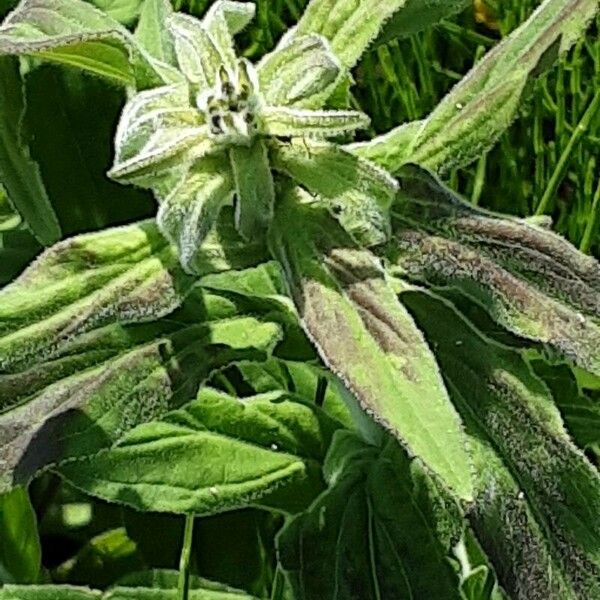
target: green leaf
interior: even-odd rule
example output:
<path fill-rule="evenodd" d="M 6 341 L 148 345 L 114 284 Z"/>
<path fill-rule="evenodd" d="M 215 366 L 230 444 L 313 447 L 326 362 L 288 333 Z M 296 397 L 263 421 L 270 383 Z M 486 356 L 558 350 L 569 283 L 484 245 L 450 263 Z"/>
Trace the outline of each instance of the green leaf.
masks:
<path fill-rule="evenodd" d="M 311 0 L 304 14 L 298 23 L 296 31 L 297 35 L 320 34 L 329 40 L 333 50 L 345 66 L 350 68 L 355 65 L 365 50 L 376 37 L 384 24 L 393 14 L 404 6 L 406 0 L 388 0 L 384 3 L 373 0 Z"/>
<path fill-rule="evenodd" d="M 401 295 L 402 300 L 410 309 L 436 352 L 449 389 L 465 423 L 476 468 L 475 501 L 469 515 L 474 531 L 494 566 L 501 584 L 511 598 L 537 598 L 586 599 L 600 594 L 600 482 L 598 473 L 571 441 L 546 386 L 532 372 L 520 353 L 492 342 L 477 331 L 447 303 L 432 298 L 425 293 L 407 292 Z"/>
<path fill-rule="evenodd" d="M 0 495 L 0 583 L 35 583 L 39 578 L 41 566 L 41 550 L 36 517 L 26 489 L 22 488 L 16 488 L 9 493 Z"/>
<path fill-rule="evenodd" d="M 471 207 L 453 192 L 422 169 L 405 167 L 401 172 L 401 191 L 394 214 L 395 238 L 387 253 L 392 273 L 437 287 L 454 288 L 481 304 L 497 322 L 519 336 L 545 344 L 554 352 L 592 373 L 600 374 L 600 265 L 594 258 L 584 255 L 556 234 L 520 219 L 499 216 Z"/>
<path fill-rule="evenodd" d="M 194 273 L 198 257 L 202 251 L 202 245 L 214 226 L 224 205 L 231 203 L 233 192 L 233 181 L 227 161 L 206 159 L 194 165 L 160 205 L 157 217 L 157 224 L 164 235 L 178 248 L 180 262 L 187 273 Z"/>
<path fill-rule="evenodd" d="M 92 78 L 82 71 L 51 64 L 43 64 L 28 72 L 25 79 L 26 107 L 24 118 L 27 128 L 27 139 L 33 159 L 38 162 L 46 190 L 63 232 L 64 237 L 117 224 L 128 223 L 155 215 L 155 202 L 150 193 L 131 187 L 127 188 L 108 179 L 106 173 L 112 161 L 114 128 L 125 101 L 125 90 L 99 78 Z M 89 110 L 93 106 L 93 116 Z"/>
<path fill-rule="evenodd" d="M 539 377 L 543 379 L 550 389 L 557 405 L 575 442 L 582 448 L 591 450 L 597 453 L 600 448 L 600 403 L 598 398 L 594 399 L 586 390 L 581 389 L 571 368 L 566 365 L 550 365 L 542 360 L 532 360 L 531 362 L 534 370 Z"/>
<path fill-rule="evenodd" d="M 0 589 L 0 600 L 100 600 L 102 592 L 90 590 L 89 588 L 72 586 L 42 585 L 21 586 L 13 585 L 6 585 Z"/>
<path fill-rule="evenodd" d="M 151 571 L 127 576 L 118 584 L 103 593 L 89 588 L 63 585 L 45 585 L 27 586 L 7 585 L 0 589 L 0 600 L 155 600 L 159 598 L 163 600 L 175 600 L 179 598 L 177 586 L 178 573 L 173 571 Z M 189 600 L 258 600 L 240 590 L 202 578 L 191 576 L 190 581 Z"/>
<path fill-rule="evenodd" d="M 116 441 L 127 429 L 160 415 L 194 394 L 200 381 L 230 361 L 265 359 L 280 338 L 278 325 L 240 316 L 247 308 L 230 299 L 195 290 L 177 312 L 171 312 L 181 305 L 193 281 L 181 272 L 176 256 L 151 222 L 72 239 L 48 251 L 15 282 L 0 291 L 0 445 L 4 459 L 0 465 L 0 490 L 28 482 L 35 473 L 68 457 L 89 454 Z M 205 271 L 232 267 L 226 247 L 213 240 L 211 253 L 202 258 Z M 133 324 L 137 321 L 151 321 L 167 316 L 158 322 Z"/>
<path fill-rule="evenodd" d="M 290 176 L 310 192 L 323 200 L 350 235 L 363 245 L 376 245 L 385 241 L 389 234 L 389 209 L 397 191 L 396 181 L 386 172 L 378 168 L 374 163 L 358 158 L 334 144 L 327 142 L 311 141 L 303 139 L 286 143 L 272 142 L 271 147 L 271 156 L 274 168 Z"/>
<path fill-rule="evenodd" d="M 407 0 L 404 6 L 396 12 L 392 18 L 386 23 L 375 43 L 382 44 L 398 38 L 403 38 L 415 34 L 436 24 L 441 20 L 454 15 L 471 5 L 471 0 Z"/>
<path fill-rule="evenodd" d="M 45 245 L 51 245 L 61 238 L 61 229 L 47 194 L 40 172 L 39 165 L 31 157 L 30 150 L 26 143 L 23 128 L 25 105 L 23 82 L 16 59 L 0 57 L 0 179 L 7 192 L 11 202 L 39 242 Z"/>
<path fill-rule="evenodd" d="M 279 107 L 265 107 L 261 112 L 262 123 L 265 133 L 271 136 L 290 137 L 312 136 L 317 137 L 334 137 L 368 127 L 369 119 L 365 114 L 357 111 L 325 110 L 315 110 L 292 108 L 277 106 Z"/>
<path fill-rule="evenodd" d="M 135 543 L 128 537 L 124 527 L 106 531 L 92 538 L 71 558 L 53 570 L 52 579 L 54 583 L 67 583 L 94 586 L 103 589 L 128 573 L 144 568 L 144 563 Z"/>
<path fill-rule="evenodd" d="M 141 9 L 140 17 L 134 35 L 136 42 L 148 52 L 152 56 L 156 59 L 168 64 L 176 66 L 176 57 L 174 47 L 174 41 L 167 25 L 169 16 L 172 12 L 170 0 L 144 0 Z"/>
<path fill-rule="evenodd" d="M 150 221 L 139 224 L 79 236 L 58 244 L 48 250 L 15 282 L 0 291 L 0 370 L 38 359 L 39 353 L 57 350 L 76 335 L 112 322 L 137 322 L 153 320 L 169 313 L 179 306 L 193 282 L 180 269 L 175 253 Z"/>
<path fill-rule="evenodd" d="M 460 531 L 460 517 L 457 507 L 432 482 L 417 461 L 409 459 L 397 445 L 392 443 L 378 456 L 374 448 L 363 445 L 349 432 L 339 432 L 335 437 L 326 465 L 330 486 L 307 511 L 295 517 L 280 534 L 278 542 L 281 561 L 291 581 L 297 600 L 311 600 L 319 598 L 359 598 L 363 600 L 377 600 L 383 598 L 437 598 L 446 600 L 459 599 L 458 576 L 449 561 L 450 548 Z"/>
<path fill-rule="evenodd" d="M 469 461 L 459 420 L 446 392 L 433 355 L 407 311 L 399 303 L 376 258 L 367 251 L 356 248 L 332 220 L 317 209 L 296 204 L 297 198 L 290 196 L 276 213 L 271 240 L 272 250 L 283 266 L 305 329 L 325 362 L 356 396 L 364 410 L 401 440 L 413 455 L 417 456 L 462 498 L 469 499 L 472 493 Z"/>
<path fill-rule="evenodd" d="M 144 5 L 149 3 L 145 0 L 90 0 L 93 4 L 113 19 L 125 25 L 129 25 L 133 22 L 140 16 L 140 12 L 144 10 Z"/>
<path fill-rule="evenodd" d="M 267 149 L 263 141 L 258 140 L 251 146 L 247 148 L 243 146 L 233 146 L 229 151 L 230 160 L 235 182 L 236 197 L 235 214 L 236 227 L 244 239 L 250 240 L 263 237 L 271 220 L 275 201 L 275 189 L 268 158 Z"/>
<path fill-rule="evenodd" d="M 321 108 L 340 82 L 344 70 L 333 52 L 327 40 L 321 36 L 315 35 L 295 36 L 291 40 L 284 37 L 278 47 L 262 59 L 257 67 L 261 93 L 270 106 L 291 106 L 309 108 Z"/>
<path fill-rule="evenodd" d="M 544 70 L 558 54 L 565 53 L 581 35 L 598 10 L 598 2 L 594 0 L 546 0 L 530 18 L 484 57 L 442 101 L 420 125 L 409 146 L 403 143 L 407 129 L 403 126 L 371 141 L 350 146 L 353 152 L 376 162 L 391 172 L 396 172 L 405 163 L 414 162 L 438 171 L 446 171 L 469 164 L 495 143 L 500 135 L 512 122 L 517 115 L 517 109 L 532 80 Z"/>
<path fill-rule="evenodd" d="M 0 55 L 25 55 L 76 67 L 106 78 L 120 85 L 137 85 L 141 88 L 161 84 L 166 73 L 171 73 L 166 66 L 153 65 L 133 42 L 130 33 L 115 20 L 88 3 L 78 0 L 23 0 L 16 9 L 5 20 L 0 28 Z"/>
<path fill-rule="evenodd" d="M 119 584 L 108 590 L 103 596 L 103 600 L 154 600 L 159 597 L 163 600 L 177 600 L 179 596 L 177 591 L 179 573 L 175 571 L 155 570 L 156 571 L 144 572 L 130 575 L 122 579 Z M 195 576 L 190 576 L 189 600 L 258 600 L 240 589 L 235 589 L 229 586 Z"/>
<path fill-rule="evenodd" d="M 134 183 L 140 187 L 155 188 L 159 182 L 159 175 L 174 168 L 187 168 L 193 160 L 203 157 L 212 147 L 209 130 L 198 110 L 191 106 L 189 86 L 184 82 L 147 90 L 135 95 L 125 106 L 120 119 L 115 138 L 115 162 L 108 175 L 116 180 Z"/>
<path fill-rule="evenodd" d="M 114 448 L 61 467 L 62 474 L 79 488 L 108 500 L 124 503 L 141 510 L 204 514 L 252 505 L 269 507 L 294 512 L 306 506 L 322 489 L 320 466 L 336 424 L 315 407 L 297 403 L 278 393 L 239 399 L 205 387 L 200 391 L 197 398 L 181 410 L 169 414 L 163 420 L 142 425 L 130 432 Z"/>

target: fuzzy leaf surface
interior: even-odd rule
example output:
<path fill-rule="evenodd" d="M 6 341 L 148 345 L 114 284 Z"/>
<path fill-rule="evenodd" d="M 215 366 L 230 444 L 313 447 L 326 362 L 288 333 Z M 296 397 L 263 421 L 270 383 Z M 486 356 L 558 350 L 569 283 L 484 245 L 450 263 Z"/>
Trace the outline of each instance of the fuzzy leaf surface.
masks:
<path fill-rule="evenodd" d="M 594 0 L 545 0 L 530 18 L 484 57 L 442 101 L 420 125 L 409 145 L 403 143 L 407 133 L 405 125 L 369 142 L 350 145 L 352 151 L 379 164 L 394 174 L 405 163 L 414 162 L 438 171 L 446 171 L 469 164 L 495 143 L 500 135 L 515 119 L 518 106 L 531 81 L 550 65 L 558 54 L 565 53 L 581 35 L 598 10 L 598 2 Z"/>
<path fill-rule="evenodd" d="M 475 465 L 475 501 L 469 515 L 474 531 L 496 570 L 500 583 L 512 598 L 519 600 L 545 597 L 583 600 L 600 594 L 600 523 L 597 517 L 600 506 L 600 478 L 597 471 L 569 438 L 547 387 L 532 372 L 520 353 L 486 339 L 448 304 L 423 293 L 407 292 L 401 295 L 402 300 L 410 309 L 436 353 L 449 389 L 465 424 Z"/>
<path fill-rule="evenodd" d="M 458 289 L 482 305 L 498 323 L 519 336 L 545 344 L 550 350 L 592 373 L 600 374 L 600 265 L 594 258 L 584 255 L 558 235 L 520 219 L 499 216 L 470 206 L 428 173 L 417 168 L 405 167 L 400 174 L 402 191 L 394 211 L 395 240 L 390 244 L 388 258 L 394 266 L 390 272 L 435 286 Z"/>
<path fill-rule="evenodd" d="M 205 387 L 198 393 L 198 398 L 160 421 L 148 423 L 133 430 L 111 449 L 63 466 L 61 472 L 76 486 L 105 499 L 127 504 L 141 510 L 204 514 L 251 505 L 266 506 L 291 512 L 301 509 L 322 490 L 320 465 L 337 425 L 317 408 L 295 402 L 285 395 L 277 393 L 239 399 Z"/>
<path fill-rule="evenodd" d="M 296 31 L 298 35 L 315 34 L 321 35 L 328 39 L 334 52 L 341 60 L 344 65 L 349 68 L 353 67 L 370 44 L 377 36 L 385 23 L 393 14 L 404 6 L 406 0 L 387 0 L 384 4 L 373 0 L 312 0 L 298 23 Z"/>
<path fill-rule="evenodd" d="M 385 241 L 389 234 L 389 209 L 397 191 L 396 181 L 387 173 L 374 164 L 359 158 L 329 142 L 310 141 L 306 139 L 287 144 L 272 142 L 271 147 L 272 166 L 290 176 L 312 194 L 319 197 L 337 218 L 349 234 L 360 243 L 368 246 L 379 244 Z"/>
<path fill-rule="evenodd" d="M 130 34 L 121 24 L 90 4 L 81 0 L 23 0 L 13 12 L 9 14 L 0 27 L 0 55 L 29 55 L 66 65 L 74 66 L 106 78 L 120 85 L 137 85 L 142 88 L 158 84 L 163 80 L 159 72 L 133 42 Z"/>
<path fill-rule="evenodd" d="M 207 292 L 194 291 L 180 308 L 192 282 L 178 267 L 177 257 L 152 222 L 74 238 L 48 251 L 17 280 L 0 292 L 2 367 L 0 371 L 0 489 L 26 483 L 37 472 L 66 458 L 90 453 L 113 442 L 131 427 L 160 415 L 194 394 L 199 381 L 231 360 L 266 358 L 279 339 L 279 326 L 243 316 L 248 307 Z M 206 256 L 203 263 L 206 271 L 231 267 L 226 256 Z M 213 249 L 223 251 L 223 245 L 214 243 Z"/>
<path fill-rule="evenodd" d="M 376 258 L 369 252 L 355 247 L 344 232 L 321 210 L 297 204 L 298 197 L 291 195 L 276 214 L 271 240 L 272 250 L 283 266 L 306 332 L 315 344 L 323 360 L 357 398 L 364 410 L 401 440 L 412 454 L 416 455 L 462 498 L 471 497 L 470 466 L 458 417 L 448 397 L 433 355 L 407 311 L 399 303 Z"/>

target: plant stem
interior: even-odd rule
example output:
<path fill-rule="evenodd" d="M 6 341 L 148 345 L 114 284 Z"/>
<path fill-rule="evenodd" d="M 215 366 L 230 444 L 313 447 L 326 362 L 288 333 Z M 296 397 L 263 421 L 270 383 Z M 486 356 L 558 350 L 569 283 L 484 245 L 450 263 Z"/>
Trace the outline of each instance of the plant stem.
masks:
<path fill-rule="evenodd" d="M 580 246 L 580 251 L 584 253 L 589 253 L 597 226 L 600 219 L 600 178 L 593 199 L 591 210 L 591 214 L 586 227 Z"/>
<path fill-rule="evenodd" d="M 183 543 L 180 560 L 179 571 L 178 594 L 178 600 L 188 600 L 189 591 L 190 561 L 192 546 L 194 519 L 194 515 L 186 515 Z"/>
<path fill-rule="evenodd" d="M 595 94 L 595 95 L 579 123 L 575 128 L 568 143 L 558 161 L 542 198 L 536 210 L 536 215 L 544 214 L 547 210 L 551 201 L 555 196 L 559 186 L 565 176 L 573 150 L 589 127 L 596 113 L 600 107 L 600 89 Z"/>

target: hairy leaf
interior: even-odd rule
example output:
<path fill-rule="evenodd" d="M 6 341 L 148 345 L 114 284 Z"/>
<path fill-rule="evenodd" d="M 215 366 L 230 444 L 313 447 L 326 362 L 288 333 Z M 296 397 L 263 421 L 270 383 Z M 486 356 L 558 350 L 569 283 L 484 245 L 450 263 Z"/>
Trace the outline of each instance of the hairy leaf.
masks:
<path fill-rule="evenodd" d="M 320 108 L 332 93 L 339 82 L 343 72 L 342 67 L 326 39 L 318 35 L 302 35 L 291 39 L 284 37 L 278 47 L 262 59 L 257 68 L 261 92 L 268 104 L 275 106 L 291 106 L 309 108 Z"/>
<path fill-rule="evenodd" d="M 178 248 L 180 261 L 186 272 L 194 274 L 198 257 L 202 252 L 202 245 L 214 226 L 224 205 L 231 203 L 234 185 L 229 166 L 225 160 L 205 160 L 191 167 L 189 171 L 160 205 L 157 217 L 157 224 L 164 235 Z"/>
<path fill-rule="evenodd" d="M 287 144 L 275 142 L 271 144 L 273 167 L 289 175 L 311 193 L 321 198 L 353 238 L 363 245 L 375 245 L 384 242 L 389 234 L 389 209 L 397 190 L 397 184 L 389 174 L 371 163 L 358 158 L 329 142 L 310 141 L 303 139 Z"/>
<path fill-rule="evenodd" d="M 136 20 L 143 8 L 144 4 L 149 4 L 144 0 L 89 0 L 89 1 L 111 17 L 122 24 L 129 25 Z"/>
<path fill-rule="evenodd" d="M 151 571 L 127 576 L 118 584 L 110 588 L 104 593 L 84 587 L 79 587 L 64 585 L 43 585 L 27 586 L 7 585 L 0 589 L 0 600 L 155 600 L 159 598 L 163 600 L 178 600 L 178 573 L 171 571 Z M 198 577 L 191 576 L 189 586 L 189 600 L 258 600 L 254 597 L 234 588 Z"/>
<path fill-rule="evenodd" d="M 384 3 L 368 0 L 312 0 L 298 23 L 296 31 L 298 35 L 303 35 L 316 33 L 322 35 L 330 41 L 334 53 L 341 59 L 343 64 L 348 67 L 353 67 L 371 42 L 375 39 L 383 25 L 393 14 L 404 6 L 406 0 L 388 0 Z"/>
<path fill-rule="evenodd" d="M 23 0 L 19 5 L 5 20 L 0 28 L 0 55 L 29 55 L 66 65 L 74 66 L 107 78 L 121 85 L 137 85 L 141 88 L 160 84 L 167 73 L 173 75 L 166 66 L 153 65 L 133 42 L 130 33 L 115 20 L 83 0 Z"/>
<path fill-rule="evenodd" d="M 600 523 L 597 517 L 600 506 L 600 478 L 597 472 L 570 440 L 547 389 L 531 370 L 520 354 L 483 337 L 449 305 L 422 293 L 406 292 L 400 297 L 413 313 L 436 352 L 449 389 L 465 423 L 476 467 L 476 497 L 469 517 L 479 539 L 495 567 L 501 584 L 513 599 L 524 600 L 534 598 L 586 599 L 600 594 Z"/>
<path fill-rule="evenodd" d="M 141 9 L 140 17 L 135 32 L 135 41 L 152 56 L 158 60 L 171 65 L 176 66 L 176 58 L 173 39 L 170 31 L 167 25 L 167 20 L 172 11 L 170 0 L 144 0 Z"/>
<path fill-rule="evenodd" d="M 322 489 L 320 465 L 336 425 L 316 408 L 295 402 L 278 393 L 239 399 L 205 387 L 196 400 L 159 421 L 140 426 L 128 434 L 114 448 L 63 466 L 60 472 L 78 487 L 106 499 L 127 504 L 141 510 L 204 514 L 251 505 L 268 506 L 287 511 L 302 509 Z"/>
<path fill-rule="evenodd" d="M 366 600 L 385 598 L 428 598 L 459 599 L 458 576 L 449 561 L 449 551 L 460 530 L 460 520 L 456 506 L 436 488 L 417 461 L 410 459 L 392 442 L 378 457 L 374 448 L 365 445 L 348 432 L 336 433 L 325 467 L 331 485 L 307 511 L 295 517 L 280 534 L 278 543 L 282 564 L 291 580 L 296 598 L 300 600 L 347 598 Z"/>
<path fill-rule="evenodd" d="M 15 583 L 34 583 L 38 581 L 41 567 L 41 550 L 36 518 L 27 490 L 23 488 L 16 488 L 10 492 L 0 495 L 0 584 Z"/>
<path fill-rule="evenodd" d="M 416 168 L 405 168 L 401 173 L 401 191 L 395 212 L 395 239 L 387 255 L 394 266 L 391 272 L 438 287 L 449 286 L 458 289 L 484 306 L 495 320 L 515 334 L 545 344 L 552 350 L 592 373 L 600 373 L 600 264 L 593 258 L 580 253 L 564 239 L 547 230 L 518 219 L 499 216 L 471 207 L 429 174 Z"/>
<path fill-rule="evenodd" d="M 177 313 L 171 312 L 181 304 L 193 280 L 183 276 L 172 250 L 150 222 L 143 224 L 75 238 L 48 251 L 16 281 L 0 292 L 0 347 L 2 363 L 0 370 L 0 489 L 27 482 L 36 472 L 68 457 L 88 454 L 111 443 L 136 424 L 161 415 L 169 408 L 194 394 L 199 381 L 231 360 L 265 358 L 279 339 L 279 326 L 240 316 L 246 309 L 229 299 L 195 291 Z M 204 272 L 231 267 L 225 246 L 213 240 L 214 253 L 203 257 Z M 168 314 L 164 321 L 126 326 L 125 322 L 152 321 Z"/>
<path fill-rule="evenodd" d="M 298 204 L 297 196 L 290 195 L 276 214 L 271 240 L 272 250 L 284 267 L 303 325 L 325 362 L 356 396 L 362 406 L 375 420 L 394 433 L 414 455 L 418 456 L 460 496 L 467 499 L 471 496 L 470 468 L 460 424 L 446 392 L 434 358 L 411 317 L 399 303 L 376 258 L 368 252 L 356 248 L 330 218 L 320 210 Z"/>
<path fill-rule="evenodd" d="M 20 74 L 17 60 L 6 57 L 0 57 L 0 178 L 11 202 L 39 242 L 45 245 L 51 245 L 61 238 L 61 229 L 45 188 L 40 172 L 39 165 L 31 158 L 30 151 L 26 143 L 23 120 L 25 108 L 24 83 Z"/>
<path fill-rule="evenodd" d="M 383 44 L 393 39 L 406 37 L 432 26 L 441 20 L 454 15 L 467 7 L 471 4 L 471 0 L 407 0 L 402 8 L 398 10 L 386 24 L 376 41 L 377 44 Z"/>
<path fill-rule="evenodd" d="M 245 239 L 250 240 L 256 239 L 264 236 L 269 223 L 272 217 L 275 200 L 275 189 L 268 158 L 267 149 L 263 141 L 257 140 L 250 147 L 234 146 L 229 151 L 230 160 L 235 182 L 236 197 L 235 214 L 236 228 Z"/>
<path fill-rule="evenodd" d="M 540 74 L 558 53 L 564 53 L 579 37 L 598 10 L 598 2 L 594 0 L 545 0 L 527 21 L 485 56 L 459 84 L 453 89 L 421 124 L 409 145 L 402 143 L 406 138 L 407 128 L 403 126 L 379 138 L 349 146 L 352 151 L 379 164 L 394 173 L 405 163 L 414 162 L 438 171 L 446 171 L 470 163 L 495 143 L 502 132 L 512 123 L 521 99 L 532 79 Z"/>

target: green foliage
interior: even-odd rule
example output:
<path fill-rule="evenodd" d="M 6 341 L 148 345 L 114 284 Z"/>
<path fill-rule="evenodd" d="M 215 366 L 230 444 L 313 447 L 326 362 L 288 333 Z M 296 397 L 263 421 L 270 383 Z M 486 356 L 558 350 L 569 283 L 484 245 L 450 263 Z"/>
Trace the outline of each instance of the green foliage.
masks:
<path fill-rule="evenodd" d="M 463 1 L 403 0 L 392 2 L 329 0 L 256 2 L 139 0 L 23 0 L 0 26 L 0 283 L 0 399 L 0 600 L 170 599 L 174 600 L 428 598 L 471 600 L 591 599 L 600 596 L 600 438 L 600 265 L 553 232 L 541 214 L 553 205 L 575 157 L 584 162 L 596 128 L 598 96 L 589 91 L 571 105 L 573 122 L 567 127 L 565 90 L 548 91 L 548 70 L 559 60 L 558 82 L 564 82 L 566 60 L 595 60 L 597 46 L 582 40 L 599 7 L 594 0 L 546 0 L 534 11 L 527 1 L 509 28 L 511 10 L 477 3 L 477 31 Z M 518 148 L 535 147 L 537 218 L 519 219 L 476 207 L 478 201 L 494 206 L 496 190 L 485 178 L 494 168 L 504 175 L 507 158 L 494 159 L 530 115 L 516 121 L 524 99 L 533 93 L 534 128 Z M 594 161 L 573 182 L 590 200 L 594 194 Z M 556 147 L 544 150 L 545 110 L 556 114 Z M 581 250 L 594 247 L 595 216 L 581 235 Z M 570 70 L 572 96 L 584 89 L 580 71 Z M 516 168 L 502 185 L 514 189 Z M 453 190 L 468 189 L 471 205 Z M 0 1 L 0 15 L 16 7 Z"/>

